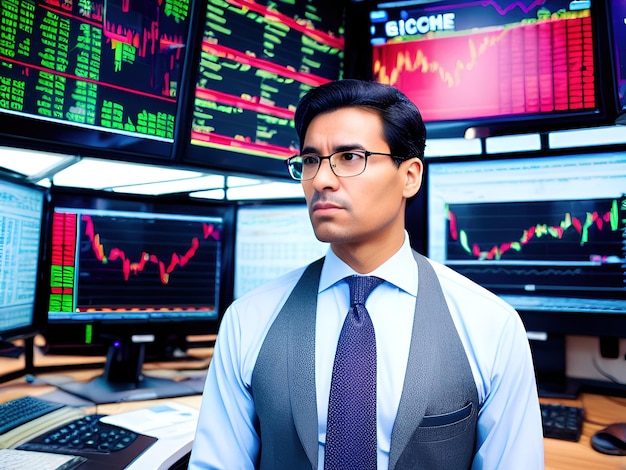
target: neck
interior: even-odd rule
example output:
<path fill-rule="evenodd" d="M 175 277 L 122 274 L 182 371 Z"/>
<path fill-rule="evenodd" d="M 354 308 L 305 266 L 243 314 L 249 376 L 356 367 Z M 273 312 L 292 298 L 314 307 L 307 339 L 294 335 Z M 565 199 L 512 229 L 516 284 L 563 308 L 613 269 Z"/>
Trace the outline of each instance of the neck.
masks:
<path fill-rule="evenodd" d="M 331 247 L 336 256 L 352 268 L 356 272 L 360 274 L 366 274 L 371 272 L 383 264 L 399 251 L 404 242 L 404 230 L 393 237 L 387 237 L 381 242 L 374 242 L 371 240 L 364 242 L 332 243 Z"/>

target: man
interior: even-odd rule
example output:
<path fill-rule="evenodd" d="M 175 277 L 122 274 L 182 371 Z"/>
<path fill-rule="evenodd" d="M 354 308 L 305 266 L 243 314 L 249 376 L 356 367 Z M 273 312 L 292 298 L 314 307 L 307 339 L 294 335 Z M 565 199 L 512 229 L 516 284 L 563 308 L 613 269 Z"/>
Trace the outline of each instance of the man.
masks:
<path fill-rule="evenodd" d="M 426 128 L 416 107 L 395 88 L 371 82 L 343 80 L 312 89 L 301 101 L 294 117 L 302 152 L 287 161 L 291 175 L 302 183 L 316 237 L 331 244 L 324 261 L 295 271 L 254 290 L 234 302 L 224 315 L 208 375 L 189 468 L 344 469 L 539 469 L 544 468 L 541 421 L 530 351 L 523 326 L 516 312 L 497 297 L 453 271 L 412 252 L 404 224 L 406 202 L 418 192 L 422 178 Z M 349 396 L 333 401 L 335 382 L 342 381 L 333 370 L 347 312 L 364 306 L 363 323 L 370 317 L 375 335 L 374 394 L 374 440 L 369 463 L 339 463 L 363 450 L 342 448 L 360 440 L 367 432 L 333 429 L 359 421 L 367 405 L 357 404 L 345 418 L 340 409 L 354 399 Z M 353 306 L 348 282 L 355 275 L 377 276 L 377 286 L 360 306 Z M 357 390 L 365 372 L 351 377 L 355 400 L 369 394 Z M 348 368 L 360 370 L 359 360 Z M 347 435 L 347 444 L 334 444 Z M 358 348 L 358 341 L 345 349 Z"/>

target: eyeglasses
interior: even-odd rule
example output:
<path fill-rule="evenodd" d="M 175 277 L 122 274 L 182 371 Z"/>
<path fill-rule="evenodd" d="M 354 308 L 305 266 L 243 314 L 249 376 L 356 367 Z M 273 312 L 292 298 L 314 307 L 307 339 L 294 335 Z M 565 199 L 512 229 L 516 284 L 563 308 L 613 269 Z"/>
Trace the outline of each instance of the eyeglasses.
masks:
<path fill-rule="evenodd" d="M 378 152 L 371 152 L 359 149 L 353 149 L 351 150 L 343 150 L 335 152 L 327 156 L 322 156 L 314 154 L 295 155 L 285 160 L 292 178 L 299 181 L 311 180 L 316 176 L 323 160 L 328 159 L 332 172 L 339 177 L 350 177 L 359 175 L 365 171 L 368 158 L 373 155 L 380 155 L 392 157 L 395 160 L 400 160 L 391 154 Z"/>

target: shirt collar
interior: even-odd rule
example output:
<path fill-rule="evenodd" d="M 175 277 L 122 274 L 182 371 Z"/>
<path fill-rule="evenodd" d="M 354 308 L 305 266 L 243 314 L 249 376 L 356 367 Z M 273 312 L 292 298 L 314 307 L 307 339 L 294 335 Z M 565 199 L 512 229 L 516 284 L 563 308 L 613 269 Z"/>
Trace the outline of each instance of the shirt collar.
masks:
<path fill-rule="evenodd" d="M 373 275 L 381 278 L 413 296 L 417 296 L 417 264 L 414 259 L 408 235 L 405 231 L 404 242 L 400 249 L 388 260 L 368 275 Z M 320 279 L 319 292 L 322 292 L 344 278 L 351 275 L 358 274 L 354 270 L 335 255 L 330 247 L 327 252 Z"/>

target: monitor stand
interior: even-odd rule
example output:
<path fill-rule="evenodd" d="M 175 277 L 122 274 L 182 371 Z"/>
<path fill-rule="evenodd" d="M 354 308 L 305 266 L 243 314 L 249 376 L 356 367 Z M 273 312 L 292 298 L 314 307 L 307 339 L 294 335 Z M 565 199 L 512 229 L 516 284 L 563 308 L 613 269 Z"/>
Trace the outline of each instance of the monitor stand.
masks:
<path fill-rule="evenodd" d="M 152 335 L 134 335 L 128 338 L 115 340 L 109 347 L 103 375 L 86 382 L 76 382 L 65 384 L 59 388 L 66 392 L 95 404 L 112 403 L 184 396 L 201 394 L 205 380 L 192 379 L 179 380 L 151 377 L 143 374 L 142 370 L 145 356 L 145 345 L 155 339 Z"/>

